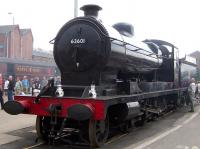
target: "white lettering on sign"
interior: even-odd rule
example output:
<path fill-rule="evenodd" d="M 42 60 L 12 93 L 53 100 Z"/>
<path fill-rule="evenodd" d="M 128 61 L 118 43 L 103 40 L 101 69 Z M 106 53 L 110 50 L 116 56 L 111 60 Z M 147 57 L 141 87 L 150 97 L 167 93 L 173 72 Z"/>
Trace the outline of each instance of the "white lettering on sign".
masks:
<path fill-rule="evenodd" d="M 82 38 L 80 39 L 71 39 L 70 43 L 73 44 L 82 44 L 86 42 L 86 40 Z"/>

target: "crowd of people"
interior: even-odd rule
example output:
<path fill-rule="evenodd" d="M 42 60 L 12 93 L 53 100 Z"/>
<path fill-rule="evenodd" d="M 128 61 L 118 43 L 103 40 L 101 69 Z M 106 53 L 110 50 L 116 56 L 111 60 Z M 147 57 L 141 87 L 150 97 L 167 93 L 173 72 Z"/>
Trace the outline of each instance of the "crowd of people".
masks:
<path fill-rule="evenodd" d="M 10 75 L 5 81 L 3 81 L 2 76 L 2 74 L 0 74 L 0 95 L 1 109 L 3 109 L 4 101 L 3 97 L 4 95 L 7 96 L 8 100 L 9 101 L 13 100 L 13 95 L 26 95 L 30 94 L 39 93 L 42 88 L 47 85 L 48 81 L 48 79 L 50 79 L 53 77 L 49 78 L 46 78 L 45 76 L 41 79 L 38 77 L 36 77 L 28 79 L 27 76 L 23 76 L 22 80 L 20 77 L 16 77 L 16 80 L 14 80 L 13 76 Z M 60 76 L 58 76 L 54 78 L 55 82 L 55 85 L 57 85 L 61 84 L 61 80 Z"/>

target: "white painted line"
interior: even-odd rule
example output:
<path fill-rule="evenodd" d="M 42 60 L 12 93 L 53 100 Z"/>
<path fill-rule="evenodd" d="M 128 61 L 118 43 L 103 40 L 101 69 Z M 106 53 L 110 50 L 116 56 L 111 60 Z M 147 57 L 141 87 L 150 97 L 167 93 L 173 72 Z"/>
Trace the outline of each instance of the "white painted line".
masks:
<path fill-rule="evenodd" d="M 188 123 L 194 118 L 198 115 L 199 115 L 199 112 L 198 112 L 196 113 L 195 113 L 189 118 L 183 122 L 183 124 L 187 124 Z"/>
<path fill-rule="evenodd" d="M 135 147 L 131 146 L 126 149 L 142 149 L 159 140 L 163 138 L 173 132 L 177 130 L 183 126 L 181 125 L 179 125 L 167 131 L 156 137 L 152 139 L 147 141 L 140 145 Z"/>
<path fill-rule="evenodd" d="M 182 125 L 177 125 L 177 126 L 169 130 L 154 138 L 150 140 L 148 140 L 142 144 L 138 146 L 134 147 L 135 146 L 130 146 L 125 149 L 142 149 L 161 139 L 173 132 L 174 132 L 180 128 L 183 127 L 183 124 L 184 125 L 188 123 L 193 120 L 196 116 L 200 114 L 200 113 L 199 109 L 196 113 L 192 114 L 192 116 L 191 116 L 186 120 L 182 123 Z"/>
<path fill-rule="evenodd" d="M 39 146 L 44 144 L 44 142 L 41 142 L 41 143 L 31 146 L 24 148 L 22 149 L 31 149 Z"/>

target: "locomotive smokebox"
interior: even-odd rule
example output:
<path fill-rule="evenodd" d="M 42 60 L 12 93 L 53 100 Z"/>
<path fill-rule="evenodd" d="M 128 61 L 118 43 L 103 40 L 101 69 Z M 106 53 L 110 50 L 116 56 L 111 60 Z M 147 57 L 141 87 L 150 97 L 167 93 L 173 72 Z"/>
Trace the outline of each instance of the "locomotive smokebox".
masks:
<path fill-rule="evenodd" d="M 99 76 L 98 76 L 106 64 L 109 57 L 111 51 L 111 47 L 110 38 L 105 38 L 105 36 L 109 36 L 106 29 L 104 27 L 96 18 L 98 11 L 100 7 L 92 5 L 82 7 L 82 9 L 88 17 L 79 17 L 72 20 L 66 23 L 61 29 L 58 33 L 55 39 L 54 48 L 54 57 L 55 61 L 59 68 L 61 72 L 62 80 L 62 84 L 75 85 L 89 85 L 93 82 L 96 84 L 98 81 Z"/>

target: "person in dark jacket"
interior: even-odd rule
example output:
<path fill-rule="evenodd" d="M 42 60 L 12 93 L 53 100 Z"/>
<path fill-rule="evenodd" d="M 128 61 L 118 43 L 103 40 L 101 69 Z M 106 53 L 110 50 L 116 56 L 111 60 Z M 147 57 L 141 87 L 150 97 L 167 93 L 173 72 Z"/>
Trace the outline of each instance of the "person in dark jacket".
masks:
<path fill-rule="evenodd" d="M 44 76 L 40 83 L 41 87 L 40 85 L 40 89 L 41 89 L 47 85 L 48 83 L 48 81 L 45 76 Z"/>
<path fill-rule="evenodd" d="M 61 85 L 61 77 L 59 76 L 57 76 L 55 80 L 55 86 L 60 85 Z"/>
<path fill-rule="evenodd" d="M 34 81 L 32 87 L 33 85 L 33 95 L 36 96 L 40 93 L 40 91 L 41 87 L 40 82 L 38 77 L 36 77 Z"/>
<path fill-rule="evenodd" d="M 8 89 L 8 101 L 12 101 L 13 99 L 13 93 L 15 85 L 14 80 L 13 82 L 13 77 L 11 76 L 9 76 L 9 80 Z"/>
<path fill-rule="evenodd" d="M 1 108 L 2 110 L 4 105 L 3 92 L 1 86 L 0 89 L 0 98 Z"/>

